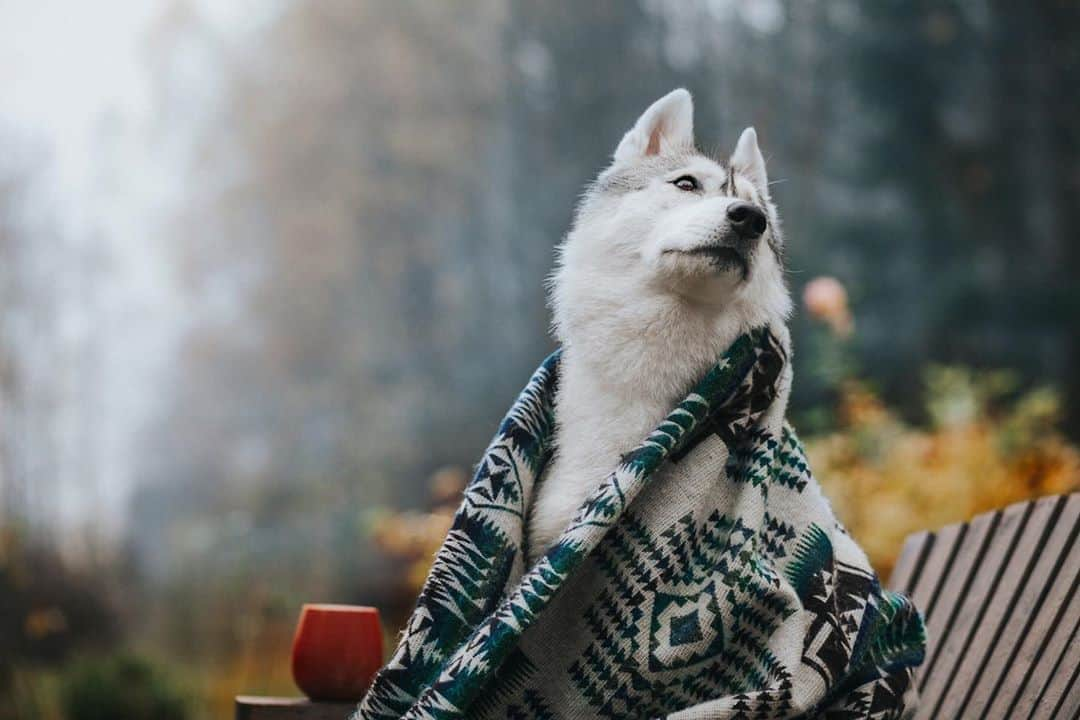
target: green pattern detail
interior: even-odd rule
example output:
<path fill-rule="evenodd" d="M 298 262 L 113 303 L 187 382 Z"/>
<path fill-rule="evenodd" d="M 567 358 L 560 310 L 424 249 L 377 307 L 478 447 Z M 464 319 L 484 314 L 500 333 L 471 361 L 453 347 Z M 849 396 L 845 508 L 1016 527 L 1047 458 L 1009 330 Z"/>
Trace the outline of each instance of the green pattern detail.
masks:
<path fill-rule="evenodd" d="M 805 602 L 811 588 L 812 583 L 820 574 L 832 557 L 832 544 L 827 534 L 817 524 L 812 524 L 800 540 L 794 554 L 794 561 L 788 565 L 785 575 L 796 590 L 800 598 Z"/>
<path fill-rule="evenodd" d="M 820 499 L 798 438 L 788 426 L 768 427 L 761 421 L 777 394 L 788 352 L 766 328 L 744 335 L 638 447 L 628 453 L 583 504 L 560 539 L 531 567 L 523 567 L 526 506 L 552 453 L 559 352 L 546 359 L 507 414 L 476 471 L 390 663 L 380 671 L 354 716 L 357 720 L 499 718 L 543 720 L 565 717 L 656 717 L 710 702 L 709 718 L 790 718 L 795 707 L 814 707 L 808 718 L 837 710 L 876 720 L 898 713 L 926 643 L 921 618 L 907 599 L 884 591 Z M 635 502 L 671 463 L 690 463 L 681 480 L 696 492 L 659 503 Z M 573 601 L 574 633 L 565 638 L 548 626 L 559 593 Z M 701 462 L 717 452 L 716 437 L 729 451 L 724 469 Z M 808 668 L 822 681 L 803 682 Z"/>

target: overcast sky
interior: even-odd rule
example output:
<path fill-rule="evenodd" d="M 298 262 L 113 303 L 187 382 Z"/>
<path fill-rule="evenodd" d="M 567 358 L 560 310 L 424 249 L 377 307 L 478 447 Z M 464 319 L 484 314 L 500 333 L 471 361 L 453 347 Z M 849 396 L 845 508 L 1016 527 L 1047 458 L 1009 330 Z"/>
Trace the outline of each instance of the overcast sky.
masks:
<path fill-rule="evenodd" d="M 178 0 L 0 0 L 0 169 L 29 158 L 35 177 L 22 209 L 30 229 L 50 229 L 33 237 L 62 299 L 57 328 L 60 344 L 71 349 L 71 358 L 84 358 L 83 349 L 97 341 L 90 372 L 73 370 L 65 356 L 51 357 L 50 380 L 63 388 L 57 422 L 60 461 L 48 521 L 74 531 L 89 523 L 121 529 L 134 479 L 132 472 L 139 429 L 150 415 L 186 317 L 172 274 L 173 258 L 164 233 L 157 232 L 165 218 L 182 203 L 184 181 L 175 149 L 160 146 L 161 128 L 174 140 L 197 132 L 190 124 L 202 109 L 177 117 L 155 118 L 147 36 L 158 20 Z M 222 41 L 237 41 L 273 17 L 285 0 L 184 0 Z M 92 307 L 65 288 L 83 285 L 86 255 L 103 258 L 98 274 Z M 194 62 L 197 72 L 183 76 L 193 98 L 205 98 L 199 87 L 206 67 Z M 87 472 L 78 433 L 93 432 L 93 472 Z"/>

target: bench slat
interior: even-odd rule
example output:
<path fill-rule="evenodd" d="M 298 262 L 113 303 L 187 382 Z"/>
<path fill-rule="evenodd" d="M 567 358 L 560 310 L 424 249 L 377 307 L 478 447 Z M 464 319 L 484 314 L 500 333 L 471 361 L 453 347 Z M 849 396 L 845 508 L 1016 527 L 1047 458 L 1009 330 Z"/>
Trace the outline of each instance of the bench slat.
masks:
<path fill-rule="evenodd" d="M 955 560 L 964 546 L 969 532 L 969 527 L 963 523 L 944 527 L 934 534 L 933 542 L 921 573 L 910 594 L 915 606 L 923 612 L 927 628 L 927 664 L 931 661 L 934 651 L 941 641 L 952 606 L 949 595 L 942 592 Z M 947 608 L 938 607 L 937 598 L 944 594 Z"/>
<path fill-rule="evenodd" d="M 944 702 L 952 708 L 960 700 L 952 689 L 958 672 L 969 682 L 973 671 L 969 664 L 968 650 L 979 635 L 987 608 L 993 601 L 1001 578 L 1024 525 L 1031 506 L 1024 504 L 1011 506 L 992 516 L 981 516 L 972 521 L 969 541 L 964 544 L 956 562 L 957 571 L 964 567 L 968 580 L 956 596 L 960 573 L 951 574 L 947 597 L 955 606 L 950 614 L 947 629 L 939 641 L 930 662 L 923 673 L 922 701 L 920 716 L 933 717 L 957 717 L 941 711 Z M 979 534 L 980 529 L 986 541 L 973 542 Z M 981 641 L 976 644 L 977 650 L 982 648 Z"/>
<path fill-rule="evenodd" d="M 1029 684 L 1025 687 L 1016 704 L 1015 710 L 1009 714 L 1018 718 L 1035 717 L 1034 708 L 1039 705 L 1055 678 L 1059 677 L 1063 663 L 1070 647 L 1080 642 L 1077 631 L 1080 620 L 1080 593 L 1075 593 L 1076 579 L 1074 577 L 1072 599 L 1066 612 L 1057 619 L 1064 624 L 1071 618 L 1077 618 L 1070 633 L 1067 624 L 1058 631 L 1050 634 L 1049 643 L 1035 662 Z"/>
<path fill-rule="evenodd" d="M 1076 594 L 1077 581 L 1080 576 L 1080 558 L 1075 555 L 1077 536 L 1080 529 L 1080 494 L 1059 499 L 1063 506 L 1054 524 L 1049 538 L 1016 611 L 1017 619 L 1028 617 L 1027 623 L 1018 637 L 1005 639 L 1002 644 L 1015 648 L 1004 663 L 1005 674 L 998 684 L 992 707 L 1003 717 L 1028 718 L 1041 691 L 1051 676 L 1051 667 L 1061 655 L 1071 633 L 1060 625 L 1080 612 Z M 1032 608 L 1027 604 L 1037 592 L 1036 607 Z M 1011 628 L 1020 628 L 1018 621 Z"/>
<path fill-rule="evenodd" d="M 967 589 L 973 581 L 981 557 L 998 522 L 997 513 L 977 517 L 969 524 L 947 526 L 938 533 L 938 539 L 955 538 L 953 542 L 944 542 L 932 550 L 924 575 L 913 596 L 916 606 L 924 611 L 927 634 L 926 659 L 921 670 L 918 682 L 920 695 L 925 695 L 925 684 L 943 649 L 949 642 L 959 610 L 959 599 L 967 596 Z"/>
<path fill-rule="evenodd" d="M 1015 652 L 1058 566 L 1061 551 L 1068 538 L 1069 532 L 1059 534 L 1055 547 L 1050 542 L 1064 499 L 1049 496 L 1031 504 L 1024 531 L 1020 534 L 1010 559 L 1002 575 L 995 597 L 989 598 L 984 616 L 964 661 L 958 669 L 952 692 L 942 707 L 941 716 L 980 717 L 993 700 L 1008 660 Z"/>
<path fill-rule="evenodd" d="M 1058 718 L 1075 720 L 1080 712 L 1080 689 L 1077 684 L 1080 673 L 1080 642 L 1076 642 L 1074 633 L 1074 641 L 1067 646 L 1063 661 L 1059 665 L 1057 674 L 1051 678 L 1044 695 L 1032 715 L 1033 718 Z"/>
<path fill-rule="evenodd" d="M 935 539 L 933 533 L 922 531 L 908 536 L 891 574 L 888 585 L 890 589 L 910 595 L 914 586 L 919 580 L 926 562 L 929 551 L 932 547 Z"/>

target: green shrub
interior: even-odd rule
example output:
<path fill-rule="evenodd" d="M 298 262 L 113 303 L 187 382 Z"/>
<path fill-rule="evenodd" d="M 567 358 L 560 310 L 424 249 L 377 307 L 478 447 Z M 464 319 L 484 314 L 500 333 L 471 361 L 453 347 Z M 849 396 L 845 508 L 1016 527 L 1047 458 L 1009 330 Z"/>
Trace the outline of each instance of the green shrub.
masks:
<path fill-rule="evenodd" d="M 144 659 L 127 654 L 110 657 L 84 660 L 74 666 L 64 681 L 61 701 L 66 720 L 186 720 L 189 714 L 186 699 L 171 679 L 163 670 Z"/>

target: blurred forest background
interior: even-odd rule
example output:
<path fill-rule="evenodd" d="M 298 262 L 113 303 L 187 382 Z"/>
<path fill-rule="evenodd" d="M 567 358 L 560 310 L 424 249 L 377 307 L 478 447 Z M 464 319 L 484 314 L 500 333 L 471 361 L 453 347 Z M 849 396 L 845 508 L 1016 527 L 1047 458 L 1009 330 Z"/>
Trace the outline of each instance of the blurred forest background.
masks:
<path fill-rule="evenodd" d="M 0 420 L 0 718 L 223 718 L 238 692 L 294 694 L 286 662 L 293 624 L 304 600 L 378 604 L 392 632 L 407 610 L 469 469 L 530 371 L 552 347 L 542 284 L 582 186 L 604 166 L 622 133 L 654 98 L 681 84 L 695 94 L 699 143 L 726 154 L 745 125 L 759 129 L 787 232 L 795 316 L 796 382 L 791 414 L 839 511 L 885 573 L 906 533 L 1040 493 L 1065 492 L 1080 483 L 1080 92 L 1080 5 L 1069 0 L 677 0 L 436 3 L 423 0 L 123 0 L 85 2 L 0 3 Z"/>

